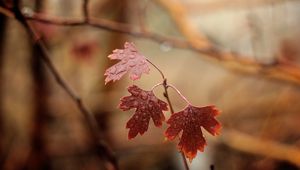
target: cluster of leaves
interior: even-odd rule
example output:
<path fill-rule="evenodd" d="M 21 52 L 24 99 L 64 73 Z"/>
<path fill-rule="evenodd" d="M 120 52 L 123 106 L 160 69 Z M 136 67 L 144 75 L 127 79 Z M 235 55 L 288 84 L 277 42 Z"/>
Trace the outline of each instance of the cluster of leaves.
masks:
<path fill-rule="evenodd" d="M 203 152 L 206 142 L 202 132 L 201 127 L 207 130 L 211 135 L 217 135 L 221 127 L 220 123 L 214 118 L 220 113 L 214 106 L 196 107 L 189 104 L 182 110 L 172 114 L 168 120 L 166 121 L 169 126 L 165 132 L 165 136 L 168 140 L 172 140 L 179 136 L 179 140 L 178 148 L 185 156 L 191 160 L 196 156 L 198 150 Z M 125 111 L 132 109 L 136 109 L 134 113 L 127 123 L 126 128 L 129 128 L 128 138 L 131 139 L 135 137 L 139 134 L 144 134 L 148 129 L 150 119 L 152 119 L 155 126 L 160 127 L 165 120 L 163 112 L 168 110 L 168 104 L 156 97 L 152 90 L 148 91 L 142 89 L 135 85 L 133 85 L 127 88 L 131 95 L 121 98 L 121 102 L 119 108 Z M 128 72 L 132 80 L 136 80 L 140 78 L 143 73 L 149 73 L 149 60 L 139 53 L 133 43 L 126 42 L 123 49 L 115 49 L 112 54 L 107 57 L 114 60 L 116 59 L 120 61 L 106 70 L 104 75 L 106 76 L 105 83 L 118 80 Z"/>

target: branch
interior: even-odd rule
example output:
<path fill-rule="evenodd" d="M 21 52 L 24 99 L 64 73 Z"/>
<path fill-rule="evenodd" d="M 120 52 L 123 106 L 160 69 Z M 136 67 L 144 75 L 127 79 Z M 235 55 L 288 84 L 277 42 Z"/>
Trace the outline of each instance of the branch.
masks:
<path fill-rule="evenodd" d="M 40 38 L 36 33 L 34 29 L 28 24 L 26 19 L 23 15 L 19 9 L 18 4 L 18 0 L 15 0 L 14 3 L 13 13 L 15 17 L 24 27 L 32 39 L 37 48 L 40 52 L 40 56 L 52 75 L 55 79 L 58 84 L 70 97 L 76 104 L 78 108 L 84 117 L 86 121 L 86 123 L 90 129 L 91 135 L 93 139 L 92 141 L 96 147 L 96 151 L 98 152 L 111 163 L 115 170 L 119 169 L 118 168 L 117 164 L 116 159 L 110 148 L 105 143 L 100 136 L 98 125 L 96 120 L 94 116 L 86 107 L 83 103 L 81 99 L 71 88 L 64 80 L 59 73 L 50 59 L 50 55 L 42 40 Z"/>
<path fill-rule="evenodd" d="M 232 70 L 240 71 L 245 73 L 256 74 L 262 74 L 268 77 L 272 78 L 286 81 L 294 83 L 300 86 L 300 67 L 286 61 L 280 60 L 274 60 L 273 63 L 260 63 L 253 59 L 256 57 L 244 56 L 231 52 L 224 51 L 215 45 L 210 41 L 206 37 L 193 27 L 193 25 L 188 20 L 186 12 L 187 10 L 184 6 L 180 1 L 170 0 L 156 0 L 168 13 L 175 23 L 181 32 L 189 42 L 191 49 L 200 53 L 207 55 L 209 59 L 214 59 L 218 60 L 221 65 Z M 204 48 L 205 45 L 211 48 Z M 201 43 L 204 44 L 201 48 Z"/>
<path fill-rule="evenodd" d="M 161 35 L 151 32 L 144 32 L 134 28 L 128 25 L 103 19 L 97 19 L 90 16 L 88 23 L 83 20 L 79 19 L 53 17 L 45 16 L 37 13 L 33 13 L 30 15 L 25 16 L 26 19 L 34 21 L 53 25 L 70 26 L 78 26 L 87 25 L 101 29 L 130 35 L 135 37 L 149 39 L 159 43 L 167 43 L 176 48 L 188 49 L 203 55 L 203 58 L 221 65 L 222 66 L 231 70 L 238 71 L 243 73 L 252 74 L 261 74 L 267 77 L 274 79 L 296 84 L 300 87 L 300 67 L 286 61 L 277 60 L 272 63 L 260 63 L 248 56 L 243 56 L 229 51 L 225 51 L 215 46 L 207 49 L 199 48 L 189 42 Z M 4 10 L 0 10 L 0 14 L 1 13 L 11 18 L 11 11 L 0 7 L 0 9 L 5 9 L 5 13 Z"/>
<path fill-rule="evenodd" d="M 169 96 L 168 91 L 168 87 L 169 85 L 167 84 L 167 80 L 165 77 L 163 81 L 164 92 L 163 94 L 166 99 L 170 109 L 171 114 L 174 114 L 175 113 L 170 99 Z M 185 156 L 183 152 L 184 151 L 180 151 L 181 156 L 184 164 L 185 170 L 189 170 L 189 167 Z"/>
<path fill-rule="evenodd" d="M 240 151 L 250 153 L 267 157 L 275 159 L 287 161 L 292 163 L 300 167 L 300 149 L 296 147 L 290 146 L 276 142 L 264 139 L 259 139 L 256 137 L 232 130 L 228 130 L 226 131 L 224 130 L 220 141 L 232 148 Z"/>
<path fill-rule="evenodd" d="M 82 9 L 85 22 L 88 22 L 89 18 L 89 13 L 88 8 L 89 0 L 83 0 L 83 7 L 82 5 L 83 9 Z"/>
<path fill-rule="evenodd" d="M 183 35 L 190 43 L 194 48 L 201 49 L 207 49 L 212 47 L 212 43 L 208 41 L 205 35 L 203 35 L 197 31 L 195 27 L 188 21 L 188 16 L 187 18 L 186 10 L 183 6 L 179 1 L 169 0 L 156 0 L 156 2 L 164 8 L 168 13 L 178 28 L 179 30 Z"/>

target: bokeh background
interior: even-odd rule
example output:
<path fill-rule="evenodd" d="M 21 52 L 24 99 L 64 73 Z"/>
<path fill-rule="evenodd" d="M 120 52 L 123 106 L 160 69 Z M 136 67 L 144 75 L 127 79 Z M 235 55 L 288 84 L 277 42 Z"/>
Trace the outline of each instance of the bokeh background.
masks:
<path fill-rule="evenodd" d="M 168 78 L 168 82 L 176 86 L 194 105 L 201 106 L 215 104 L 223 113 L 217 118 L 222 124 L 222 132 L 217 138 L 205 133 L 208 145 L 203 153 L 199 153 L 190 165 L 191 170 L 297 170 L 300 165 L 300 80 L 298 63 L 300 66 L 300 2 L 296 0 L 123 0 L 89 0 L 89 11 L 91 17 L 128 24 L 134 29 L 145 33 L 152 32 L 191 43 L 193 48 L 177 48 L 169 41 L 156 42 L 151 39 L 119 33 L 110 30 L 85 26 L 58 26 L 33 21 L 29 22 L 41 36 L 57 69 L 64 79 L 80 97 L 97 119 L 101 135 L 116 155 L 120 168 L 126 170 L 180 170 L 184 169 L 181 157 L 176 148 L 176 142 L 166 142 L 163 135 L 166 124 L 161 128 L 154 127 L 152 121 L 147 133 L 132 140 L 127 139 L 128 130 L 124 128 L 133 111 L 121 112 L 117 107 L 121 97 L 128 94 L 126 87 L 134 83 L 148 89 L 161 81 L 160 76 L 156 70 L 152 68 L 149 75 L 144 75 L 140 80 L 133 82 L 127 76 L 120 81 L 104 86 L 104 70 L 116 62 L 109 61 L 107 57 L 113 49 L 122 48 L 125 41 L 134 42 L 139 50 L 143 54 L 160 68 Z M 20 169 L 87 170 L 105 169 L 109 168 L 106 161 L 98 157 L 91 146 L 88 130 L 82 115 L 73 101 L 57 83 L 39 56 L 26 31 L 18 21 L 1 13 L 0 18 L 0 119 L 1 169 L 16 170 Z M 82 18 L 82 0 L 23 0 L 21 8 L 25 15 L 33 11 L 49 16 L 68 18 Z M 240 67 L 194 49 L 205 49 L 212 45 L 222 52 L 233 52 L 237 57 L 231 61 L 248 60 L 262 66 L 249 68 L 244 62 L 238 62 Z M 270 76 L 268 71 L 274 67 L 277 61 L 291 62 L 296 76 L 293 80 L 287 79 L 288 75 Z M 176 93 L 171 92 L 170 97 L 177 112 L 186 105 Z M 162 89 L 156 89 L 156 94 L 163 100 Z"/>

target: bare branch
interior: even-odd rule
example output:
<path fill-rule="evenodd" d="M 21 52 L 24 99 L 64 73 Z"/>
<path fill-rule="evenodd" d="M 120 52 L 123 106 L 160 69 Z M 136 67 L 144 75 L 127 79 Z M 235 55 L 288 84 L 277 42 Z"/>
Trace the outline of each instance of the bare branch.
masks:
<path fill-rule="evenodd" d="M 165 98 L 166 98 L 168 104 L 170 109 L 171 114 L 174 114 L 175 113 L 173 107 L 173 106 L 170 99 L 168 92 L 168 88 L 169 84 L 168 85 L 167 80 L 166 77 L 163 81 L 164 93 L 163 93 Z M 190 169 L 187 162 L 186 158 L 183 152 L 184 151 L 180 151 L 180 152 L 183 162 L 185 169 L 185 170 L 189 170 Z"/>
<path fill-rule="evenodd" d="M 206 36 L 200 33 L 188 20 L 186 10 L 183 5 L 179 1 L 169 0 L 156 0 L 156 2 L 160 5 L 167 11 L 171 18 L 174 22 L 179 30 L 186 38 L 190 43 L 192 46 L 196 48 L 207 49 L 212 47 L 212 44 L 207 40 Z"/>
<path fill-rule="evenodd" d="M 99 131 L 98 125 L 94 116 L 87 108 L 83 103 L 81 99 L 71 88 L 64 80 L 57 70 L 54 65 L 50 59 L 50 55 L 42 40 L 40 38 L 36 33 L 34 29 L 28 24 L 26 19 L 23 15 L 19 9 L 18 4 L 18 0 L 13 1 L 15 6 L 14 5 L 13 11 L 16 19 L 24 26 L 26 30 L 29 34 L 37 48 L 40 52 L 41 56 L 40 56 L 52 75 L 53 75 L 55 79 L 58 84 L 70 97 L 76 104 L 78 108 L 84 117 L 86 121 L 87 126 L 90 128 L 91 135 L 93 139 L 94 145 L 99 153 L 101 155 L 111 163 L 113 167 L 117 170 L 118 168 L 117 164 L 116 159 L 110 148 L 108 146 L 103 140 L 100 135 L 101 135 Z"/>
<path fill-rule="evenodd" d="M 88 11 L 89 0 L 83 0 L 83 7 L 82 5 L 83 9 L 82 8 L 83 13 L 85 22 L 88 22 L 89 18 L 89 9 Z"/>
<path fill-rule="evenodd" d="M 25 19 L 54 25 L 69 26 L 78 26 L 87 25 L 101 29 L 115 32 L 127 34 L 135 37 L 149 39 L 155 41 L 159 43 L 164 43 L 166 42 L 172 46 L 177 48 L 188 49 L 204 55 L 201 55 L 202 58 L 207 59 L 231 70 L 238 71 L 243 73 L 252 74 L 260 74 L 265 76 L 271 78 L 295 84 L 300 85 L 300 67 L 291 63 L 287 61 L 275 61 L 272 63 L 260 63 L 252 59 L 252 57 L 239 55 L 233 52 L 223 50 L 217 46 L 213 46 L 209 48 L 200 48 L 194 45 L 193 45 L 191 41 L 184 41 L 174 38 L 172 38 L 151 32 L 144 32 L 129 25 L 111 21 L 103 19 L 98 19 L 90 17 L 89 21 L 86 23 L 85 21 L 78 19 L 53 17 L 45 16 L 35 13 L 30 16 L 25 16 Z"/>
<path fill-rule="evenodd" d="M 211 61 L 216 62 L 227 68 L 245 73 L 252 74 L 260 74 L 264 75 L 268 77 L 293 83 L 300 85 L 300 67 L 291 63 L 283 61 L 276 61 L 273 63 L 267 64 L 263 63 L 259 63 L 247 56 L 243 56 L 229 51 L 224 51 L 219 48 L 215 47 L 211 47 L 210 49 L 205 49 L 199 48 L 192 46 L 190 42 L 183 41 L 178 39 L 168 37 L 151 32 L 143 32 L 128 25 L 102 19 L 98 19 L 90 17 L 88 24 L 79 19 L 67 19 L 55 17 L 48 17 L 37 14 L 32 15 L 34 16 L 27 16 L 26 19 L 44 23 L 57 25 L 68 26 L 81 26 L 86 24 L 91 26 L 109 31 L 112 31 L 127 34 L 135 37 L 149 39 L 161 43 L 166 42 L 170 44 L 174 47 L 192 50 L 200 54 L 204 54 L 203 58 L 209 59 Z"/>

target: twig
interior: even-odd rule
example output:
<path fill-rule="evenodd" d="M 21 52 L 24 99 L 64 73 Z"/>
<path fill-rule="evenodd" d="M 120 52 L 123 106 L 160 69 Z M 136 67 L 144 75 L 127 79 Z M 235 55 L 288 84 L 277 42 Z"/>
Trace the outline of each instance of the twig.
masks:
<path fill-rule="evenodd" d="M 138 12 L 136 12 L 137 14 L 139 26 L 142 32 L 147 32 L 148 30 L 148 29 L 145 23 L 146 17 L 147 6 L 148 2 L 145 2 L 144 7 L 143 4 L 140 2 L 142 1 L 136 1 L 135 8 L 137 9 L 134 9 Z"/>
<path fill-rule="evenodd" d="M 11 10 L 5 8 L 0 6 L 0 13 L 8 17 L 13 18 L 14 16 L 14 15 L 11 11 Z"/>
<path fill-rule="evenodd" d="M 200 57 L 208 59 L 213 62 L 216 62 L 222 66 L 231 70 L 238 71 L 249 74 L 261 74 L 267 77 L 288 82 L 300 85 L 300 67 L 291 63 L 287 61 L 282 61 L 278 60 L 271 63 L 259 63 L 248 56 L 244 56 L 231 52 L 227 51 L 223 51 L 217 47 L 211 47 L 211 49 L 204 49 L 198 48 L 191 46 L 190 42 L 183 41 L 178 39 L 168 37 L 151 32 L 143 32 L 135 29 L 127 25 L 107 20 L 102 19 L 98 19 L 90 17 L 89 22 L 86 24 L 97 28 L 103 29 L 108 31 L 112 31 L 122 33 L 141 38 L 149 39 L 155 41 L 159 43 L 163 43 L 167 42 L 173 47 L 192 50 L 200 54 L 205 54 Z M 27 19 L 45 23 L 57 25 L 72 26 L 80 26 L 85 24 L 85 23 L 77 19 L 64 19 L 52 17 L 45 17 L 35 14 L 35 15 L 26 17 Z"/>
<path fill-rule="evenodd" d="M 241 71 L 246 73 L 255 74 L 262 74 L 268 77 L 287 81 L 295 83 L 299 85 L 300 83 L 300 67 L 286 61 L 278 60 L 277 57 L 274 57 L 274 61 L 270 63 L 261 63 L 256 61 L 254 57 L 243 56 L 230 52 L 223 51 L 218 47 L 211 42 L 202 34 L 198 31 L 194 29 L 193 25 L 188 21 L 186 14 L 187 9 L 179 1 L 169 0 L 156 0 L 160 5 L 168 11 L 168 13 L 175 23 L 181 32 L 186 38 L 189 42 L 192 48 L 191 49 L 200 53 L 205 54 L 215 59 L 219 60 L 222 65 L 229 69 Z M 205 48 L 205 44 L 206 45 L 211 48 Z M 201 43 L 204 45 L 201 47 Z"/>
<path fill-rule="evenodd" d="M 147 58 L 147 62 L 149 63 L 161 74 L 163 81 L 162 83 L 159 83 L 153 86 L 151 90 L 153 91 L 155 88 L 161 85 L 163 85 L 164 89 L 164 93 L 163 94 L 166 99 L 170 109 L 171 114 L 174 114 L 174 110 L 170 99 L 169 96 L 168 91 L 168 87 L 170 87 L 174 89 L 180 96 L 182 98 L 189 104 L 191 103 L 180 93 L 180 92 L 177 88 L 172 85 L 170 85 L 167 83 L 167 79 L 165 77 L 163 73 L 159 68 L 158 66 L 157 66 L 149 60 Z M 189 167 L 187 161 L 183 152 L 181 150 L 180 153 L 184 164 L 185 170 L 189 170 Z"/>
<path fill-rule="evenodd" d="M 27 22 L 26 19 L 20 11 L 18 6 L 19 2 L 18 0 L 14 0 L 14 5 L 13 12 L 15 16 L 16 19 L 23 25 L 35 44 L 38 50 L 40 51 L 42 60 L 48 68 L 50 72 L 54 77 L 59 86 L 67 93 L 76 104 L 79 109 L 83 115 L 86 121 L 91 133 L 93 139 L 92 142 L 95 142 L 95 146 L 97 146 L 97 150 L 109 161 L 116 170 L 118 169 L 117 162 L 115 157 L 111 150 L 100 137 L 99 134 L 100 136 L 98 125 L 94 116 L 93 115 L 86 107 L 83 103 L 81 99 L 69 86 L 63 79 L 60 75 L 59 73 L 50 59 L 50 55 L 43 42 Z"/>
<path fill-rule="evenodd" d="M 167 102 L 170 108 L 171 114 L 174 114 L 174 111 L 170 98 L 169 99 L 168 88 L 167 79 L 164 79 L 163 83 L 164 91 L 164 96 L 167 100 Z M 185 170 L 189 170 L 189 167 L 187 161 L 183 152 L 181 151 L 180 153 L 184 164 Z"/>
<path fill-rule="evenodd" d="M 267 77 L 295 84 L 300 85 L 300 67 L 291 63 L 287 61 L 277 60 L 271 63 L 259 63 L 248 56 L 244 56 L 228 51 L 223 51 L 218 47 L 214 46 L 209 49 L 204 49 L 195 47 L 191 45 L 191 42 L 184 41 L 177 39 L 168 37 L 151 32 L 143 32 L 132 27 L 128 25 L 103 19 L 98 19 L 90 17 L 89 21 L 87 23 L 79 19 L 75 19 L 54 17 L 48 17 L 35 13 L 30 16 L 25 16 L 26 19 L 38 22 L 55 25 L 68 26 L 78 26 L 87 25 L 101 29 L 130 35 L 136 37 L 148 39 L 155 41 L 159 43 L 164 43 L 166 42 L 172 46 L 177 48 L 188 49 L 196 52 L 200 54 L 205 54 L 200 57 L 205 59 L 209 59 L 211 62 L 215 62 L 228 69 L 244 73 L 251 74 L 261 74 Z M 3 14 L 11 17 L 10 13 L 6 10 Z"/>
<path fill-rule="evenodd" d="M 186 38 L 191 44 L 192 46 L 196 48 L 207 49 L 212 47 L 212 43 L 207 40 L 206 36 L 200 33 L 188 20 L 187 13 L 186 15 L 186 10 L 183 5 L 179 1 L 169 0 L 156 0 L 156 2 L 164 8 L 168 13 L 174 21 L 174 22 L 179 30 Z"/>
<path fill-rule="evenodd" d="M 83 0 L 83 4 L 82 8 L 83 6 L 82 12 L 83 10 L 84 20 L 86 23 L 87 23 L 89 19 L 89 12 L 88 8 L 89 0 Z"/>

